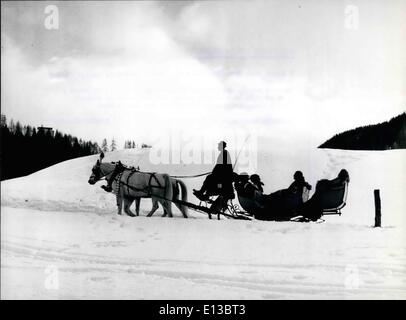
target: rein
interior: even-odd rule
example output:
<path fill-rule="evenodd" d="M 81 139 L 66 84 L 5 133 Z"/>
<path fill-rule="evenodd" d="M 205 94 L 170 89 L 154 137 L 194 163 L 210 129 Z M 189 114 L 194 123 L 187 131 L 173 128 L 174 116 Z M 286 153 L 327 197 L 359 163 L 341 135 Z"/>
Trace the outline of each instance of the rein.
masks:
<path fill-rule="evenodd" d="M 208 175 L 212 173 L 213 172 L 207 172 L 205 173 L 193 175 L 169 175 L 169 177 L 174 178 L 194 178 Z M 139 172 L 149 174 L 154 174 L 157 172 L 153 172 L 137 171 Z"/>
<path fill-rule="evenodd" d="M 204 173 L 195 175 L 183 176 L 174 176 L 170 175 L 171 178 L 194 178 L 204 176 L 211 174 L 211 172 L 208 172 Z"/>

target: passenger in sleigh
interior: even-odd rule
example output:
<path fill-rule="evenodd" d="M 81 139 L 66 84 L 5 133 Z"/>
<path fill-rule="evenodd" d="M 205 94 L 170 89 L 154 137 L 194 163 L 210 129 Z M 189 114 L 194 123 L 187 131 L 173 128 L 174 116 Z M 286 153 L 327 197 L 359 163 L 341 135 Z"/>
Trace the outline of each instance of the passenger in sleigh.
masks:
<path fill-rule="evenodd" d="M 282 189 L 272 193 L 264 196 L 264 201 L 267 202 L 272 201 L 276 201 L 279 199 L 283 199 L 284 197 L 288 197 L 295 196 L 302 197 L 303 192 L 307 190 L 309 191 L 313 188 L 312 187 L 309 183 L 306 182 L 302 172 L 300 171 L 296 171 L 293 176 L 294 180 L 290 186 L 286 189 Z"/>
<path fill-rule="evenodd" d="M 234 186 L 239 196 L 257 201 L 260 201 L 263 195 L 263 187 L 264 183 L 260 179 L 259 175 L 255 174 L 250 176 L 244 172 L 236 176 Z"/>
<path fill-rule="evenodd" d="M 234 186 L 237 192 L 239 204 L 248 214 L 253 215 L 257 212 L 263 208 L 262 202 L 263 192 L 263 184 L 260 179 L 260 177 L 256 174 L 250 176 L 246 173 L 242 173 L 236 177 L 235 181 Z"/>
<path fill-rule="evenodd" d="M 316 185 L 316 189 L 314 195 L 297 210 L 297 213 L 301 215 L 305 218 L 313 221 L 317 221 L 323 214 L 323 207 L 322 194 L 330 189 L 342 187 L 350 181 L 349 173 L 346 169 L 342 169 L 336 178 L 331 180 L 323 179 L 318 181 Z"/>
<path fill-rule="evenodd" d="M 221 140 L 218 145 L 218 149 L 220 152 L 217 159 L 216 164 L 211 174 L 206 177 L 200 190 L 193 189 L 193 193 L 199 200 L 203 201 L 207 201 L 211 195 L 220 195 L 227 199 L 232 199 L 235 197 L 232 185 L 233 179 L 234 174 L 230 154 L 226 149 L 227 143 Z"/>
<path fill-rule="evenodd" d="M 254 188 L 257 193 L 262 194 L 263 192 L 263 187 L 264 183 L 261 180 L 259 175 L 258 174 L 254 174 L 250 176 L 250 180 L 249 178 L 251 184 Z"/>
<path fill-rule="evenodd" d="M 312 188 L 310 184 L 306 182 L 302 172 L 300 171 L 296 171 L 293 176 L 294 180 L 292 184 L 286 189 L 279 190 L 268 195 L 263 195 L 261 202 L 264 208 L 262 211 L 257 214 L 256 218 L 266 220 L 282 220 L 289 219 L 295 214 L 295 210 L 301 206 L 308 198 L 308 193 Z"/>

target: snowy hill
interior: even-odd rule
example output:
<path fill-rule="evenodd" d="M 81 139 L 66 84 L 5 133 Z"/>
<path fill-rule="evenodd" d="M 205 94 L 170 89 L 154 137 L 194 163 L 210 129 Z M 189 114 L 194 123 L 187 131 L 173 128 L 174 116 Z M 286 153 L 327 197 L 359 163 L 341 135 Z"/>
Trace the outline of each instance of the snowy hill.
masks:
<path fill-rule="evenodd" d="M 406 181 L 403 175 L 406 169 L 404 160 L 406 151 L 398 150 L 382 152 L 327 150 L 314 149 L 314 151 L 291 154 L 287 152 L 259 153 L 258 158 L 258 172 L 265 184 L 265 194 L 287 187 L 293 180 L 292 176 L 295 170 L 302 170 L 308 182 L 314 186 L 319 179 L 326 178 L 334 178 L 342 167 L 349 171 L 351 180 L 349 186 L 348 204 L 338 221 L 369 225 L 373 224 L 374 214 L 373 191 L 376 187 L 381 190 L 383 218 L 385 225 L 398 224 L 405 225 L 406 219 L 403 214 L 406 207 L 406 199 L 402 196 L 406 186 Z M 63 162 L 28 176 L 7 181 L 1 184 L 2 196 L 2 206 L 21 207 L 43 210 L 66 211 L 82 211 L 109 214 L 114 213 L 116 207 L 114 194 L 108 194 L 99 187 L 106 182 L 100 182 L 93 187 L 87 183 L 92 168 L 99 156 L 95 155 Z M 192 175 L 210 171 L 213 165 L 191 164 L 186 165 L 152 164 L 149 155 L 150 149 L 127 149 L 106 154 L 105 162 L 121 160 L 124 164 L 138 166 L 144 171 L 163 172 L 173 175 Z M 183 179 L 189 189 L 189 201 L 199 203 L 190 191 L 201 186 L 204 177 L 189 179 Z M 142 200 L 142 208 L 145 213 L 149 211 L 151 204 L 149 200 Z M 203 217 L 199 214 L 192 216 Z M 236 172 L 240 171 L 237 165 Z"/>
<path fill-rule="evenodd" d="M 152 205 L 149 199 L 142 200 L 140 217 L 116 216 L 115 196 L 100 189 L 101 183 L 91 187 L 87 182 L 98 155 L 66 161 L 28 176 L 1 183 L 1 272 L 1 298 L 66 298 L 205 299 L 209 297 L 215 299 L 346 298 L 406 298 L 405 207 L 405 150 L 379 152 L 324 150 L 317 149 L 310 152 L 263 152 L 258 154 L 258 172 L 265 183 L 265 193 L 289 186 L 294 170 L 302 170 L 308 182 L 314 186 L 318 179 L 335 177 L 341 168 L 346 168 L 350 174 L 348 204 L 343 210 L 343 215 L 327 217 L 324 224 L 307 224 L 284 222 L 209 220 L 202 214 L 189 211 L 191 219 L 183 219 L 178 211 L 174 209 L 175 219 L 161 218 L 161 209 L 151 218 L 143 217 Z M 106 154 L 105 162 L 120 160 L 125 164 L 138 166 L 145 171 L 165 172 L 174 175 L 190 175 L 210 171 L 211 165 L 155 165 L 151 163 L 148 149 L 138 150 L 124 150 Z M 371 228 L 374 221 L 373 191 L 376 187 L 381 190 L 383 229 Z M 190 190 L 201 185 L 203 178 L 184 179 L 189 191 L 189 201 L 197 203 Z M 49 285 L 50 274 L 56 275 L 54 286 Z"/>

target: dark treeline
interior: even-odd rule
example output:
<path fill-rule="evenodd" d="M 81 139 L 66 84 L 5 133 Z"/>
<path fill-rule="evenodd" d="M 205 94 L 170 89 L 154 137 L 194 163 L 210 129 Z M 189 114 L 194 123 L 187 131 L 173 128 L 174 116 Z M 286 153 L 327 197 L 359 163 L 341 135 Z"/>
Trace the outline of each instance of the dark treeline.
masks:
<path fill-rule="evenodd" d="M 55 132 L 49 128 L 37 128 L 27 125 L 22 125 L 18 122 L 14 123 L 12 119 L 7 125 L 4 117 L 2 115 L 1 132 L 1 180 L 9 179 L 26 175 L 63 161 L 79 157 L 98 153 L 100 149 L 97 144 L 89 141 L 84 141 L 68 134 L 64 134 L 57 130 Z"/>
<path fill-rule="evenodd" d="M 348 149 L 346 150 L 378 150 L 401 149 L 406 148 L 406 112 L 388 121 L 379 124 L 360 127 L 336 135 L 319 146 L 319 148 Z"/>

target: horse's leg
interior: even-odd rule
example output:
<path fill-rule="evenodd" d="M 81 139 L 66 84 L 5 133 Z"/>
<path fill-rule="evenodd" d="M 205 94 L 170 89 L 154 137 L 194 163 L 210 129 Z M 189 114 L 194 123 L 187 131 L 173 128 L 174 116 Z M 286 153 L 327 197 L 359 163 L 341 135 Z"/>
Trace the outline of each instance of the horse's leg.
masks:
<path fill-rule="evenodd" d="M 165 201 L 161 199 L 155 199 L 156 202 L 154 203 L 158 203 L 156 204 L 160 203 L 163 209 L 163 213 L 161 217 L 166 217 L 168 214 L 165 203 Z"/>
<path fill-rule="evenodd" d="M 163 213 L 161 217 L 165 217 L 169 214 L 168 213 L 165 208 L 164 204 L 162 204 L 163 209 Z"/>
<path fill-rule="evenodd" d="M 153 205 L 150 212 L 147 215 L 147 217 L 151 217 L 159 207 L 158 202 L 156 199 L 152 198 L 152 203 Z"/>
<path fill-rule="evenodd" d="M 167 216 L 171 218 L 173 217 L 173 215 L 171 209 L 171 201 L 163 200 L 161 202 L 162 208 L 163 206 L 164 214 L 161 216 L 163 217 Z"/>
<path fill-rule="evenodd" d="M 162 202 L 161 202 L 165 212 L 168 214 L 168 217 L 173 217 L 171 205 L 172 205 L 173 193 L 172 181 L 169 175 L 165 174 L 163 175 L 165 187 L 164 189 Z"/>
<path fill-rule="evenodd" d="M 131 212 L 130 207 L 133 201 L 133 199 L 126 197 L 124 199 L 124 211 L 128 216 L 135 217 L 135 215 Z"/>
<path fill-rule="evenodd" d="M 164 201 L 159 200 L 159 203 L 161 203 L 163 210 L 163 212 L 162 217 L 166 217 L 167 215 L 167 211 L 166 210 Z"/>
<path fill-rule="evenodd" d="M 182 181 L 178 180 L 177 179 L 175 184 L 176 186 L 176 196 L 174 192 L 174 197 L 173 197 L 175 205 L 176 205 L 183 215 L 184 218 L 188 218 L 187 211 L 188 211 L 186 205 L 185 207 L 184 203 L 187 202 L 187 190 L 186 186 Z M 180 200 L 180 190 L 182 195 L 181 199 L 183 203 L 183 204 L 178 203 L 176 200 Z"/>
<path fill-rule="evenodd" d="M 122 194 L 117 194 L 116 199 L 118 210 L 117 214 L 120 215 L 122 214 L 122 205 L 123 199 L 121 195 Z"/>
<path fill-rule="evenodd" d="M 167 216 L 167 212 L 163 204 L 162 205 L 163 209 L 163 213 L 161 217 L 166 217 Z"/>
<path fill-rule="evenodd" d="M 125 197 L 123 199 L 123 208 L 125 213 L 127 214 L 129 203 L 128 199 Z"/>
<path fill-rule="evenodd" d="M 173 217 L 172 210 L 172 202 L 169 200 L 170 201 L 166 200 L 165 203 L 167 207 L 166 209 L 168 210 L 166 210 L 168 213 L 168 217 L 172 217 L 171 218 Z"/>
<path fill-rule="evenodd" d="M 175 205 L 181 212 L 184 218 L 188 218 L 188 216 L 186 212 L 185 213 L 184 205 L 180 204 L 175 202 L 178 199 L 174 199 L 175 201 L 174 200 L 175 204 Z"/>
<path fill-rule="evenodd" d="M 135 198 L 136 211 L 136 215 L 139 216 L 140 202 L 141 198 Z"/>

